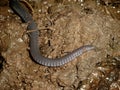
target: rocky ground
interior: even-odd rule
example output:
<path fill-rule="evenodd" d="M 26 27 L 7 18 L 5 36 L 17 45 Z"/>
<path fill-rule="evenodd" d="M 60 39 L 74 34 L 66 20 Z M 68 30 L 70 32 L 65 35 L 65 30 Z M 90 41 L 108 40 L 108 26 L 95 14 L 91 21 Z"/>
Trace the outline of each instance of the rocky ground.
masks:
<path fill-rule="evenodd" d="M 29 54 L 29 39 L 27 31 L 26 33 L 27 24 L 23 23 L 17 15 L 13 13 L 8 4 L 8 0 L 2 0 L 0 3 L 0 90 L 120 90 L 120 1 L 118 0 L 58 0 L 25 0 L 29 2 L 27 3 L 22 0 L 21 4 L 28 7 L 28 11 L 32 14 L 37 24 L 40 31 L 39 43 L 40 45 L 40 51 L 42 52 L 43 56 L 51 58 L 56 58 L 61 57 L 74 50 L 84 45 L 92 45 L 96 47 L 96 50 L 92 50 L 85 53 L 78 57 L 74 60 L 60 67 L 49 67 L 43 66 L 38 64 L 33 61 Z"/>

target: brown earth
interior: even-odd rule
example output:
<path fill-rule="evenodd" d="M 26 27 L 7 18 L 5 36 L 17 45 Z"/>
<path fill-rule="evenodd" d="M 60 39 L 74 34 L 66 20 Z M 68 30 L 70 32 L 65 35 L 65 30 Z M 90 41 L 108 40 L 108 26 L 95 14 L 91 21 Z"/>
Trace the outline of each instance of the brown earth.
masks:
<path fill-rule="evenodd" d="M 63 56 L 72 51 L 84 45 L 94 45 L 96 48 L 96 50 L 89 51 L 83 54 L 67 64 L 60 67 L 53 67 L 55 68 L 43 66 L 36 63 L 32 60 L 29 54 L 29 38 L 26 32 L 27 24 L 23 23 L 17 15 L 12 12 L 8 5 L 8 0 L 4 0 L 0 2 L 0 90 L 120 90 L 120 4 L 119 0 L 89 0 L 83 1 L 77 0 L 71 1 L 73 0 L 27 0 L 32 7 L 28 7 L 31 14 L 32 13 L 40 31 L 40 39 L 39 37 L 40 45 L 40 50 L 44 56 L 51 58 L 57 58 Z"/>

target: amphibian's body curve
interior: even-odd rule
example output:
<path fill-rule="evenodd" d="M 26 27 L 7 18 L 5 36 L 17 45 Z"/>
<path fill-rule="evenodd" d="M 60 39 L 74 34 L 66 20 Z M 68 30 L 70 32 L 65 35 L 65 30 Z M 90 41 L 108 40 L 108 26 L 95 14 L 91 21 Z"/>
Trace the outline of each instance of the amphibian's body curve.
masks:
<path fill-rule="evenodd" d="M 27 11 L 26 10 L 26 9 L 21 6 L 20 1 L 21 0 L 10 0 L 9 4 L 11 8 L 22 20 L 23 21 L 26 23 L 28 23 L 27 31 L 28 30 L 33 30 L 35 31 L 31 31 L 29 34 L 30 40 L 30 53 L 35 62 L 38 62 L 36 63 L 41 64 L 47 66 L 60 66 L 65 64 L 73 60 L 73 59 L 87 51 L 95 49 L 94 48 L 94 46 L 90 45 L 86 45 L 81 47 L 66 55 L 60 58 L 52 59 L 44 57 L 42 55 L 39 50 L 38 39 L 39 35 L 39 31 L 37 27 L 37 25 L 33 19 L 31 14 Z"/>

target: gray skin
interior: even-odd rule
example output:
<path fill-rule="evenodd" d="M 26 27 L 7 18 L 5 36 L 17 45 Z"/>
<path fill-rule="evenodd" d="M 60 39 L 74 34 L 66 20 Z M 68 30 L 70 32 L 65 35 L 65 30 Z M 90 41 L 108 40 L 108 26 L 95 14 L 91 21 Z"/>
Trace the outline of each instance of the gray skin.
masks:
<path fill-rule="evenodd" d="M 20 0 L 10 0 L 9 4 L 12 10 L 21 18 L 23 22 L 28 23 L 27 31 L 28 30 L 34 30 L 36 31 L 32 31 L 29 33 L 30 41 L 30 53 L 35 62 L 37 62 L 39 64 L 46 66 L 52 66 L 50 67 L 60 66 L 65 64 L 71 61 L 85 52 L 91 50 L 95 49 L 94 46 L 90 45 L 86 45 L 81 47 L 66 55 L 60 58 L 53 59 L 47 58 L 43 56 L 42 55 L 39 50 L 38 39 L 39 35 L 39 31 L 37 27 L 37 25 L 33 19 L 30 13 L 25 10 L 20 4 Z"/>

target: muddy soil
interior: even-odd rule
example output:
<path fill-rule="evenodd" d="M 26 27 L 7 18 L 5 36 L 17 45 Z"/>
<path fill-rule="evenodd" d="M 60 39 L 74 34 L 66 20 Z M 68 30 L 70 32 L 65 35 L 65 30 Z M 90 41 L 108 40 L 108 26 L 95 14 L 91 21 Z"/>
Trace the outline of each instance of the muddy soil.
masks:
<path fill-rule="evenodd" d="M 27 31 L 26 33 L 27 24 L 22 22 L 20 18 L 9 8 L 8 0 L 2 0 L 0 3 L 0 90 L 120 90 L 120 1 L 118 0 L 58 0 L 25 0 L 28 2 L 22 2 L 20 3 L 27 7 L 29 12 L 33 15 L 34 19 L 38 25 L 40 33 L 39 41 L 40 47 L 40 52 L 42 52 L 43 56 L 51 58 L 56 58 L 61 57 L 74 50 L 84 45 L 92 45 L 96 47 L 96 49 L 87 52 L 78 57 L 74 60 L 62 66 L 58 67 L 48 67 L 40 65 L 33 61 L 29 53 L 29 37 Z"/>

